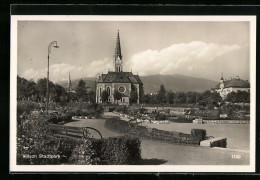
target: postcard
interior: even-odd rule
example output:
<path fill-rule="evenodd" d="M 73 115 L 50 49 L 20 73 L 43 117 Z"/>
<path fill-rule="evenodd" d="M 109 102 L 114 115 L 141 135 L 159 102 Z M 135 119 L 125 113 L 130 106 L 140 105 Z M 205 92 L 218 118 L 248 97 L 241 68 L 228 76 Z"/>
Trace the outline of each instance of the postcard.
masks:
<path fill-rule="evenodd" d="M 10 101 L 10 172 L 17 172 L 255 172 L 255 148 L 256 50 L 256 16 L 153 16 L 57 15 L 11 15 Z"/>

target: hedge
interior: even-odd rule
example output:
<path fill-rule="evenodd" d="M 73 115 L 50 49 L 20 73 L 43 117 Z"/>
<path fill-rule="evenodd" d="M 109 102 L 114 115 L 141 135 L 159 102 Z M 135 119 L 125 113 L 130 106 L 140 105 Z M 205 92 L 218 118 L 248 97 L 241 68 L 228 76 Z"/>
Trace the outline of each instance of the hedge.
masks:
<path fill-rule="evenodd" d="M 218 141 L 215 141 L 210 143 L 210 147 L 219 147 L 226 148 L 227 147 L 227 143 L 226 138 Z"/>
<path fill-rule="evenodd" d="M 205 139 L 206 131 L 207 130 L 201 130 L 193 129 L 192 134 L 187 134 L 179 132 L 173 131 L 172 132 L 168 131 L 161 130 L 153 128 L 151 129 L 145 128 L 147 127 L 136 125 L 138 126 L 131 126 L 128 122 L 121 120 L 111 118 L 106 120 L 105 127 L 121 133 L 124 133 L 133 136 L 148 138 L 153 140 L 157 140 L 164 141 L 171 143 L 177 143 L 195 145 L 199 145 L 201 141 Z"/>
<path fill-rule="evenodd" d="M 62 124 L 72 121 L 72 116 L 56 116 L 58 117 L 53 116 L 49 118 L 48 121 L 49 123 L 56 124 L 61 124 L 62 122 Z"/>
<path fill-rule="evenodd" d="M 141 159 L 141 152 L 140 147 L 141 143 L 139 139 L 127 136 L 122 136 L 120 137 L 114 137 L 103 139 L 92 139 L 91 142 L 91 149 L 93 149 L 96 155 L 99 159 L 99 163 L 97 164 L 106 165 L 127 165 L 134 164 L 139 160 Z"/>
<path fill-rule="evenodd" d="M 206 134 L 206 130 L 204 129 L 191 129 L 191 137 L 192 139 L 200 141 L 205 140 Z"/>

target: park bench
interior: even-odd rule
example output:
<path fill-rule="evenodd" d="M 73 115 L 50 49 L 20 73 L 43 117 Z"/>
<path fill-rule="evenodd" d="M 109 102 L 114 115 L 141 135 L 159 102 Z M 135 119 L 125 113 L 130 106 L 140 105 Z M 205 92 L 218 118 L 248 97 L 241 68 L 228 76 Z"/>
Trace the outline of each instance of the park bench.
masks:
<path fill-rule="evenodd" d="M 57 137 L 69 139 L 80 140 L 84 137 L 88 136 L 89 138 L 98 139 L 102 139 L 102 135 L 101 134 L 97 129 L 90 127 L 78 127 L 68 126 L 52 124 L 49 124 L 50 129 L 55 137 Z M 86 129 L 88 132 L 88 134 L 83 134 L 87 132 L 83 130 Z"/>

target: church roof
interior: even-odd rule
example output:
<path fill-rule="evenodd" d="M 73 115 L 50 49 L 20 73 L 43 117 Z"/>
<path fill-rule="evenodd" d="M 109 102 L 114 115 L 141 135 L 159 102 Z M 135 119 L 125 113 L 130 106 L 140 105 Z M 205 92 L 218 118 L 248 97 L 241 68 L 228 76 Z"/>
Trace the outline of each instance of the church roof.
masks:
<path fill-rule="evenodd" d="M 142 82 L 138 75 L 133 75 L 132 72 L 111 72 L 110 70 L 107 74 L 103 74 L 99 77 L 98 82 L 99 83 L 129 83 L 138 84 L 142 83 Z"/>
<path fill-rule="evenodd" d="M 244 88 L 250 88 L 250 83 L 247 81 L 243 80 L 239 78 L 235 78 L 233 79 L 224 81 L 224 87 L 227 88 L 231 87 Z M 217 84 L 215 88 L 218 89 L 220 88 L 220 84 L 222 84 L 220 83 L 218 84 Z"/>

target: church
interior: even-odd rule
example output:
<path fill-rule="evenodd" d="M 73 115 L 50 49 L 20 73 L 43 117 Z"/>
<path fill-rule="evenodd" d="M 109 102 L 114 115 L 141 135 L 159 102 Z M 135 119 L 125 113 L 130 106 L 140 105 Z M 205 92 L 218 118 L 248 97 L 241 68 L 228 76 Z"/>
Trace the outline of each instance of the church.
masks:
<path fill-rule="evenodd" d="M 102 101 L 102 93 L 105 92 L 108 94 L 107 102 L 113 104 L 115 103 L 127 105 L 130 103 L 130 96 L 132 91 L 135 91 L 136 98 L 136 102 L 138 105 L 141 101 L 143 92 L 143 84 L 139 76 L 135 75 L 131 72 L 124 72 L 122 55 L 121 50 L 119 31 L 118 31 L 116 40 L 116 44 L 115 51 L 113 59 L 113 71 L 108 71 L 107 75 L 103 73 L 97 77 L 96 92 L 96 102 L 99 103 L 105 103 L 103 102 Z M 117 90 L 120 94 L 121 92 L 121 99 L 115 99 L 114 94 Z"/>
<path fill-rule="evenodd" d="M 237 76 L 228 80 L 224 80 L 223 75 L 223 73 L 220 80 L 220 82 L 211 90 L 218 92 L 222 98 L 222 99 L 226 99 L 228 94 L 232 92 L 236 92 L 237 93 L 239 91 L 243 91 L 250 92 L 250 84 L 247 80 L 243 80 L 238 77 L 240 76 Z"/>

